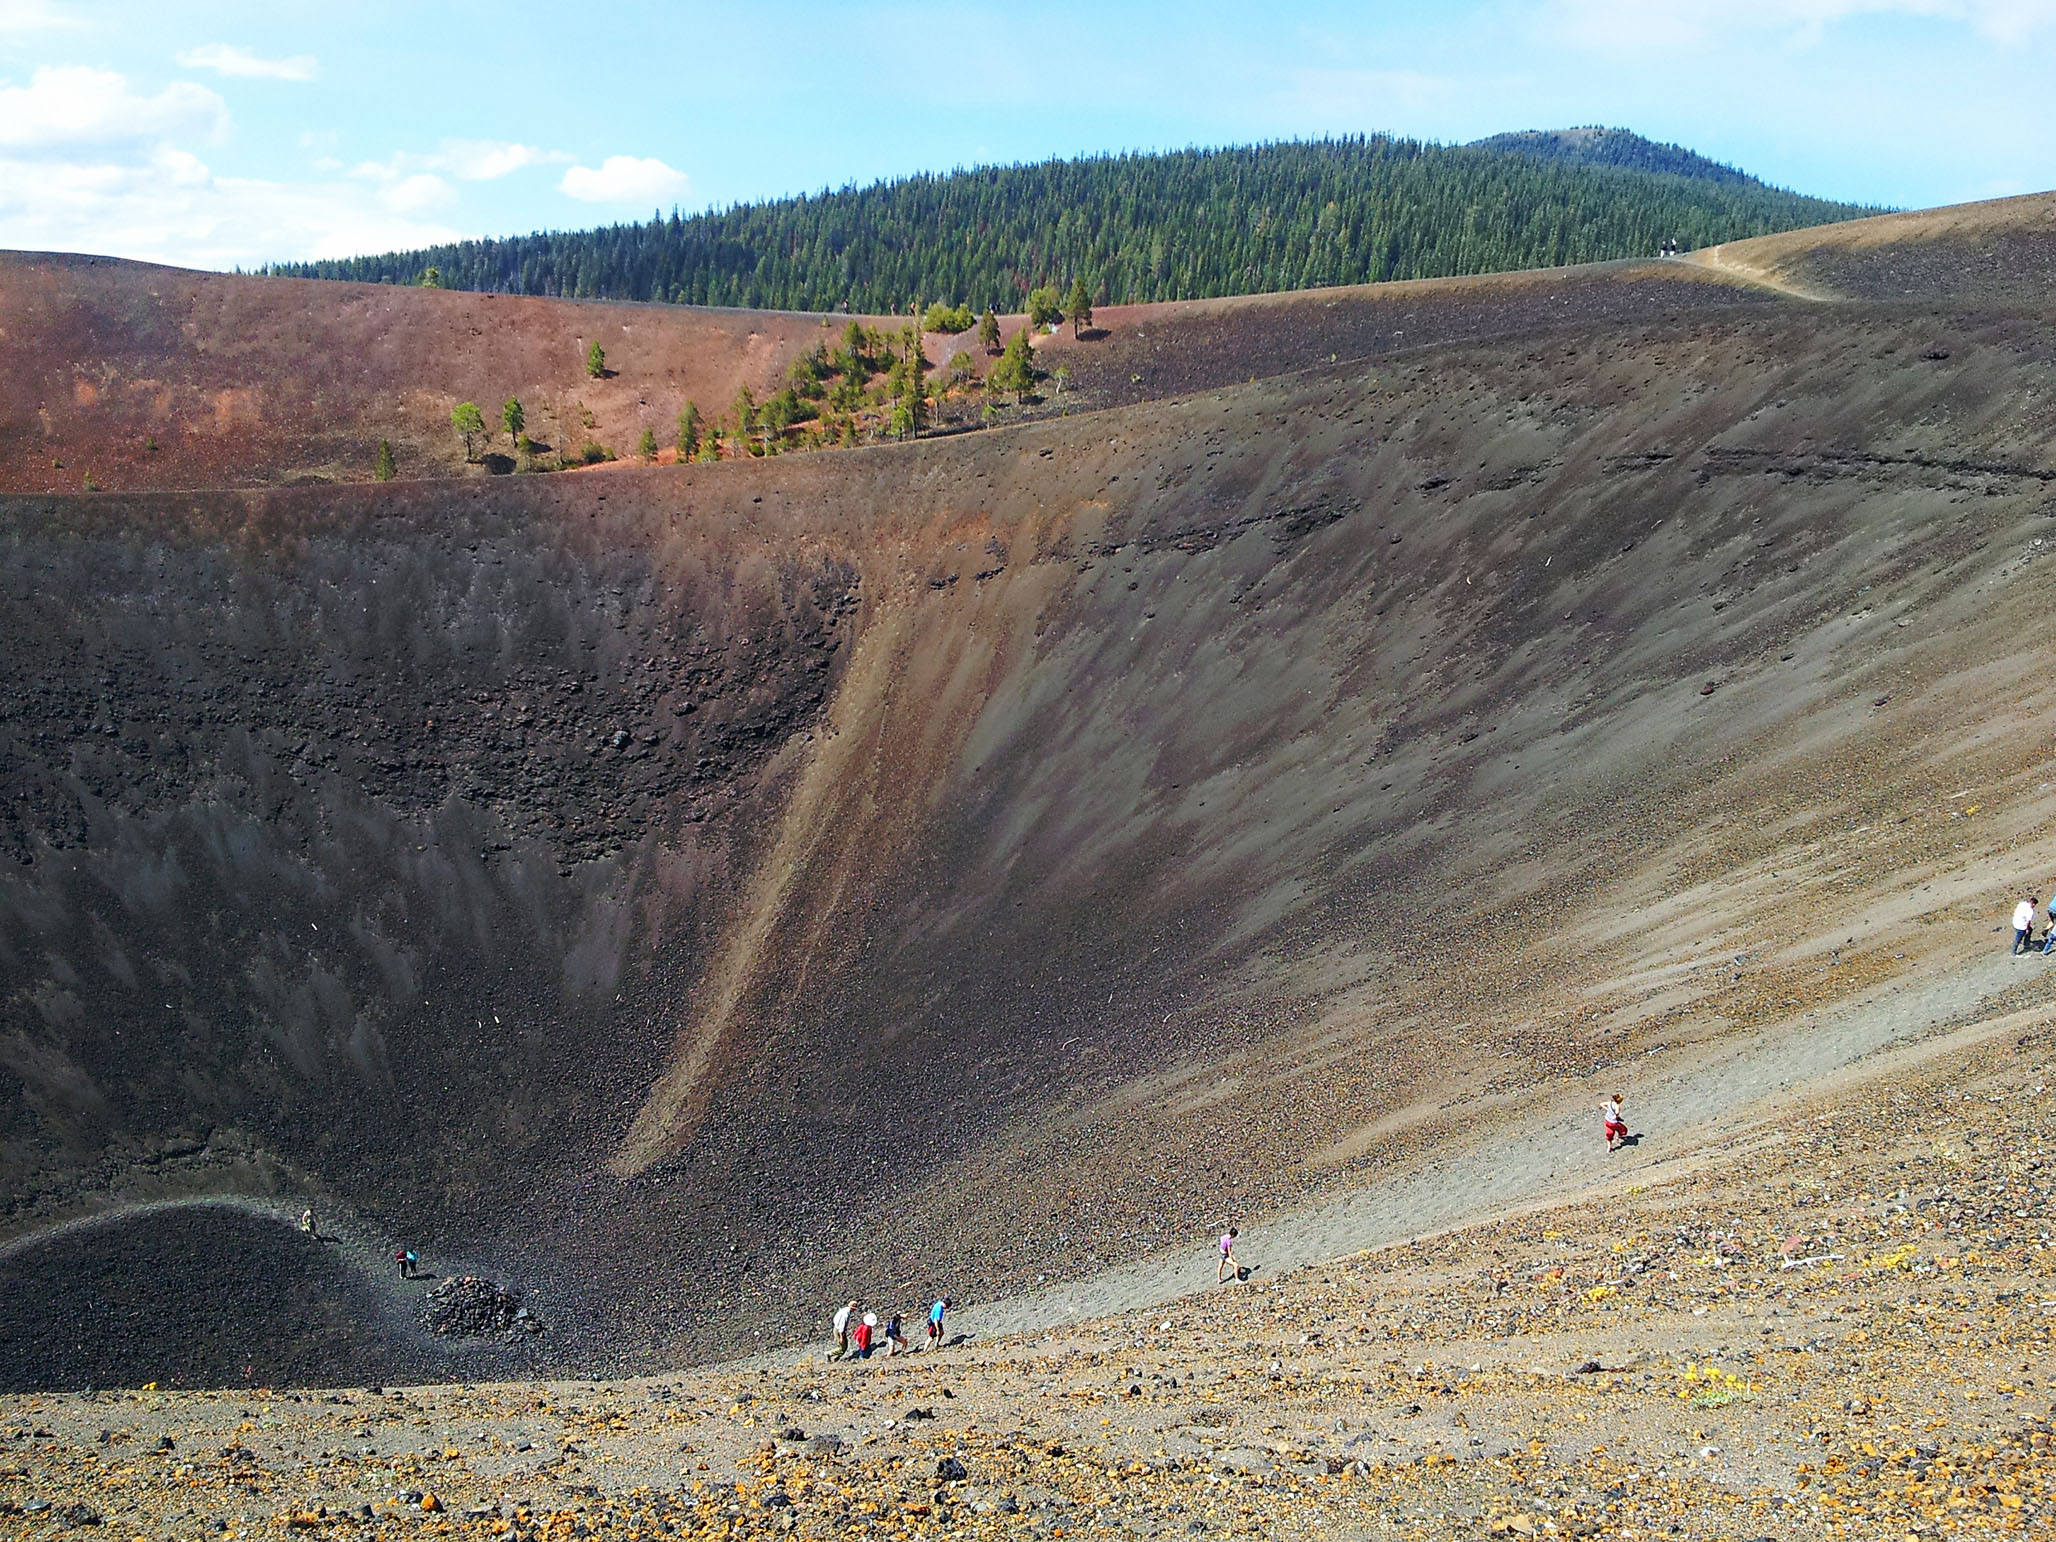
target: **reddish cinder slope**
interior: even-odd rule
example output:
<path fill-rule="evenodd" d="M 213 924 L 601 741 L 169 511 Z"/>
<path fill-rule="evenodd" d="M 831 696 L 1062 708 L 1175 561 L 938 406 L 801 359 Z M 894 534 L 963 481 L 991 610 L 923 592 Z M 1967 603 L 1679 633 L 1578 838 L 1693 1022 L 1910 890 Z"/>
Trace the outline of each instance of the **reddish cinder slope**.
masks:
<path fill-rule="evenodd" d="M 381 437 L 394 443 L 402 477 L 455 475 L 468 469 L 448 414 L 460 400 L 476 401 L 506 451 L 498 408 L 509 395 L 524 401 L 530 435 L 544 445 L 576 447 L 589 437 L 626 456 L 646 426 L 668 445 L 687 399 L 709 412 L 724 410 L 744 383 L 760 391 L 780 378 L 791 359 L 834 334 L 841 318 L 534 299 L 398 287 L 223 275 L 86 257 L 5 253 L 0 273 L 0 491 L 79 491 L 87 474 L 100 489 L 182 488 L 369 479 Z M 605 348 L 609 378 L 589 378 L 584 363 L 592 341 Z"/>
<path fill-rule="evenodd" d="M 449 412 L 461 400 L 479 404 L 503 457 L 513 448 L 499 428 L 501 401 L 521 398 L 530 436 L 549 449 L 575 451 L 590 439 L 627 458 L 647 427 L 668 447 L 686 402 L 723 417 L 743 384 L 763 395 L 779 386 L 791 360 L 823 341 L 834 344 L 848 317 L 542 299 L 205 273 L 89 257 L 0 253 L 0 491 L 147 490 L 370 480 L 380 439 L 394 443 L 403 479 L 485 474 L 466 460 Z M 1110 309 L 1084 343 L 1065 333 L 1039 340 L 1046 368 L 1071 375 L 1068 390 L 1050 388 L 1037 413 L 1116 405 L 1442 343 L 1531 332 L 1540 325 L 1645 319 L 1721 305 L 1765 305 L 1772 297 L 1703 268 L 1646 263 Z M 976 343 L 969 334 L 927 337 L 926 353 L 938 368 Z M 583 363 L 592 341 L 605 348 L 608 378 L 589 378 Z M 897 328 L 900 318 L 864 318 Z"/>

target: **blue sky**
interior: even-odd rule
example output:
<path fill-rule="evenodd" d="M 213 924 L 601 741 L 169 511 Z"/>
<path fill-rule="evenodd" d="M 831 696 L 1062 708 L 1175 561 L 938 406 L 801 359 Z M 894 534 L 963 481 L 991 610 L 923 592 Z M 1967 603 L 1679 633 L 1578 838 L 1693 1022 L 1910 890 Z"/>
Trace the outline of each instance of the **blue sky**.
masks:
<path fill-rule="evenodd" d="M 0 247 L 91 251 L 216 267 L 637 218 L 965 164 L 1374 130 L 1454 142 L 1508 129 L 1605 123 L 1676 141 L 1779 183 L 1828 196 L 1915 207 L 2056 187 L 2056 0 L 1507 0 L 1434 4 L 1304 3 L 1270 13 L 1245 3 L 1050 0 L 1032 7 L 975 4 L 523 5 L 132 3 L 0 0 Z"/>

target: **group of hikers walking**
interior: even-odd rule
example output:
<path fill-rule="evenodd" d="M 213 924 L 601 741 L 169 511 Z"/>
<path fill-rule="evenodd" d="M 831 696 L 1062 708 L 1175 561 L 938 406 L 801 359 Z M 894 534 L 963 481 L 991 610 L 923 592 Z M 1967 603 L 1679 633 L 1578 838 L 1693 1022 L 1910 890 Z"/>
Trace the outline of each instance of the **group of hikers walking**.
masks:
<path fill-rule="evenodd" d="M 832 1321 L 837 1345 L 831 1359 L 869 1359 L 875 1352 L 889 1356 L 910 1351 L 905 1337 L 903 1316 L 895 1311 L 882 1326 L 875 1311 L 859 1313 L 861 1301 L 853 1299 L 836 1312 Z M 929 1308 L 924 1349 L 932 1351 L 942 1348 L 945 1338 L 945 1316 L 954 1306 L 954 1299 L 944 1296 L 935 1300 Z"/>

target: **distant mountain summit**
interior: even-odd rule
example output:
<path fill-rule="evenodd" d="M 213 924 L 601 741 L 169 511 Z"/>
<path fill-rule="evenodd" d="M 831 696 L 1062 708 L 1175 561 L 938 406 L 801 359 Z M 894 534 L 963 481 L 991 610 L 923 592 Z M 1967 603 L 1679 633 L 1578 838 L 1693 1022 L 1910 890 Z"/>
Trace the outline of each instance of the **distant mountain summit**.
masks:
<path fill-rule="evenodd" d="M 1710 159 L 1676 144 L 1655 142 L 1627 130 L 1593 125 L 1553 130 L 1533 130 L 1502 133 L 1472 142 L 1470 148 L 1531 156 L 1541 160 L 1570 165 L 1612 168 L 1685 177 L 1730 186 L 1762 187 L 1766 184 L 1734 167 Z"/>

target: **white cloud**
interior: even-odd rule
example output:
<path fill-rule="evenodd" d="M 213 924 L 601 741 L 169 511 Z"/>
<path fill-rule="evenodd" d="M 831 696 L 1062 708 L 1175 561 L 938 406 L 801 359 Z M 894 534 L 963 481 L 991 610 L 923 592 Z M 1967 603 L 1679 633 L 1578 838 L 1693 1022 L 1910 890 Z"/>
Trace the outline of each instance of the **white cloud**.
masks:
<path fill-rule="evenodd" d="M 682 198 L 689 183 L 685 175 L 657 159 L 620 155 L 607 157 L 597 169 L 574 164 L 559 182 L 560 191 L 581 201 L 650 204 Z"/>
<path fill-rule="evenodd" d="M 303 81 L 313 80 L 319 72 L 318 60 L 312 55 L 300 55 L 279 59 L 266 59 L 233 45 L 212 43 L 178 53 L 176 57 L 179 64 L 188 68 L 207 68 L 227 77 Z"/>
<path fill-rule="evenodd" d="M 465 181 L 494 180 L 531 165 L 568 163 L 573 157 L 561 151 L 548 151 L 515 142 L 483 140 L 445 140 L 435 152 L 400 151 L 383 161 L 363 161 L 351 169 L 350 175 L 361 180 L 392 183 L 426 172 L 445 173 Z"/>
<path fill-rule="evenodd" d="M 0 35 L 80 25 L 76 19 L 62 14 L 46 0 L 0 0 Z"/>
<path fill-rule="evenodd" d="M 163 147 L 132 163 L 0 159 L 0 247 L 88 252 L 212 268 L 251 266 L 270 259 L 340 256 L 457 240 L 459 233 L 439 224 L 423 223 L 385 206 L 372 190 L 345 183 L 296 185 L 216 176 L 198 158 L 177 149 Z"/>
<path fill-rule="evenodd" d="M 2039 31 L 2056 26 L 2056 0 L 1729 0 L 1713 6 L 1702 0 L 1556 0 L 1555 13 L 1571 40 L 1600 49 L 1680 48 L 1700 45 L 1717 36 L 1765 32 L 1784 35 L 1786 41 L 1806 46 L 1817 43 L 1830 25 L 1866 17 L 1895 16 L 1932 19 L 1965 26 L 1987 39 L 2016 44 Z"/>
<path fill-rule="evenodd" d="M 226 137 L 230 121 L 226 105 L 211 90 L 180 82 L 152 95 L 140 94 L 119 74 L 84 68 L 45 68 L 37 70 L 26 86 L 0 86 L 0 247 L 91 252 L 208 267 L 249 266 L 271 259 L 338 256 L 456 239 L 457 231 L 415 217 L 454 196 L 448 184 L 434 175 L 402 176 L 379 188 L 333 178 L 298 185 L 216 175 L 193 148 Z"/>
<path fill-rule="evenodd" d="M 180 81 L 149 97 L 137 95 L 122 75 L 85 67 L 39 67 L 26 87 L 0 87 L 0 150 L 63 154 L 81 149 L 147 145 L 175 138 L 222 139 L 230 121 L 225 103 L 212 90 Z"/>
<path fill-rule="evenodd" d="M 444 140 L 441 153 L 446 169 L 461 179 L 473 181 L 493 180 L 530 166 L 569 163 L 573 157 L 561 151 L 545 151 L 535 147 L 513 142 L 482 140 Z"/>
<path fill-rule="evenodd" d="M 382 200 L 388 208 L 401 213 L 416 213 L 426 209 L 447 204 L 455 200 L 455 190 L 441 177 L 431 173 L 418 173 L 389 184 L 381 192 Z"/>

